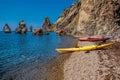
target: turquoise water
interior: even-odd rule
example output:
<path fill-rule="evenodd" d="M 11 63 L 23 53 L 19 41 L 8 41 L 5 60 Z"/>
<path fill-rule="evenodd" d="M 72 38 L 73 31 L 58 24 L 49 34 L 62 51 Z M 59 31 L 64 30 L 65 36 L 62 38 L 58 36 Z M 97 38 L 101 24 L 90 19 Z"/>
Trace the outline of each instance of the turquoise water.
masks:
<path fill-rule="evenodd" d="M 48 60 L 57 54 L 57 51 L 56 53 L 55 48 L 62 47 L 71 47 L 75 42 L 73 37 L 67 36 L 57 36 L 53 33 L 52 32 L 48 35 L 34 36 L 33 36 L 31 32 L 26 32 L 28 33 L 23 35 L 17 34 L 16 34 L 13 32 L 9 34 L 6 34 L 2 32 L 0 32 L 0 74 L 17 69 L 17 68 L 21 68 L 21 67 L 29 65 L 27 64 L 31 64 L 31 65 L 35 63 L 40 64 Z"/>

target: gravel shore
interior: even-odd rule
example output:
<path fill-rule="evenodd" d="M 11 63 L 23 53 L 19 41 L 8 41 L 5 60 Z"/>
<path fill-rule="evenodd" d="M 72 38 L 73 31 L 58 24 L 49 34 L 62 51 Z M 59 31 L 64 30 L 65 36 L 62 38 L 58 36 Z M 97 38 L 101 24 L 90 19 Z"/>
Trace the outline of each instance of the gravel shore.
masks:
<path fill-rule="evenodd" d="M 5 80 L 120 80 L 120 43 L 118 43 L 105 50 L 100 50 L 90 51 L 90 53 L 85 53 L 85 51 L 76 52 L 72 53 L 64 54 L 59 54 L 57 55 L 53 58 L 47 62 L 43 64 L 30 69 L 26 69 L 22 70 L 18 73 L 14 75 L 12 75 L 8 78 Z M 90 42 L 82 42 L 84 43 L 79 43 L 79 46 L 87 45 L 91 45 L 96 43 Z"/>

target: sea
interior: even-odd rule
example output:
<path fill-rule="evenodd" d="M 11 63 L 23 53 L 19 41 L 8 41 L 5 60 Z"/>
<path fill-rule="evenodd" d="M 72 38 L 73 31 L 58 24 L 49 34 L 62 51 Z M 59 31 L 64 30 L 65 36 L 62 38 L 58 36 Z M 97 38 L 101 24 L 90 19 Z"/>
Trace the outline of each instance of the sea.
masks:
<path fill-rule="evenodd" d="M 43 35 L 35 36 L 31 34 L 33 33 L 29 32 L 25 33 L 27 34 L 16 34 L 15 32 L 9 33 L 0 32 L 0 74 L 3 74 L 10 71 L 16 70 L 22 68 L 28 67 L 28 65 L 34 65 L 34 64 L 38 65 L 43 63 L 49 60 L 53 57 L 58 54 L 55 50 L 56 48 L 60 48 L 73 47 L 75 45 L 76 39 L 76 38 L 69 36 L 57 36 L 54 32 L 50 32 L 49 35 Z"/>

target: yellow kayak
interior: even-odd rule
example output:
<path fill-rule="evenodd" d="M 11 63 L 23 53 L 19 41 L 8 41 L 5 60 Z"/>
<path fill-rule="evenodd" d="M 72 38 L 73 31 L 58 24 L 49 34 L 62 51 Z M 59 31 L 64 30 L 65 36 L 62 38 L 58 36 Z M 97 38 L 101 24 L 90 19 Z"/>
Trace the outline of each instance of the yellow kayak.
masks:
<path fill-rule="evenodd" d="M 86 46 L 75 48 L 57 48 L 56 51 L 60 53 L 70 52 L 81 51 L 88 51 L 92 50 L 103 49 L 110 46 L 114 44 L 115 43 L 106 43 L 108 44 L 95 45 Z"/>

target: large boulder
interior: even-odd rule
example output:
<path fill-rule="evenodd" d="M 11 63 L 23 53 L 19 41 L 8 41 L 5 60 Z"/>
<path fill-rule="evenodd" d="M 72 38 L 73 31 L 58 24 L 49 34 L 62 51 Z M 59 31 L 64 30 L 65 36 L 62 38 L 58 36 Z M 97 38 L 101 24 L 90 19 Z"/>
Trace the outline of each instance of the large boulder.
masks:
<path fill-rule="evenodd" d="M 18 27 L 15 29 L 15 32 L 21 34 L 25 34 L 27 32 L 27 28 L 25 23 L 24 20 L 21 20 L 19 23 Z"/>
<path fill-rule="evenodd" d="M 33 35 L 42 35 L 43 34 L 43 30 L 39 28 L 35 28 L 33 31 Z"/>
<path fill-rule="evenodd" d="M 43 32 L 44 31 L 51 31 L 51 23 L 48 17 L 47 16 L 44 20 L 44 21 L 42 25 Z"/>
<path fill-rule="evenodd" d="M 11 33 L 11 30 L 9 26 L 7 25 L 9 24 L 5 24 L 5 26 L 4 26 L 2 31 L 6 33 Z"/>

